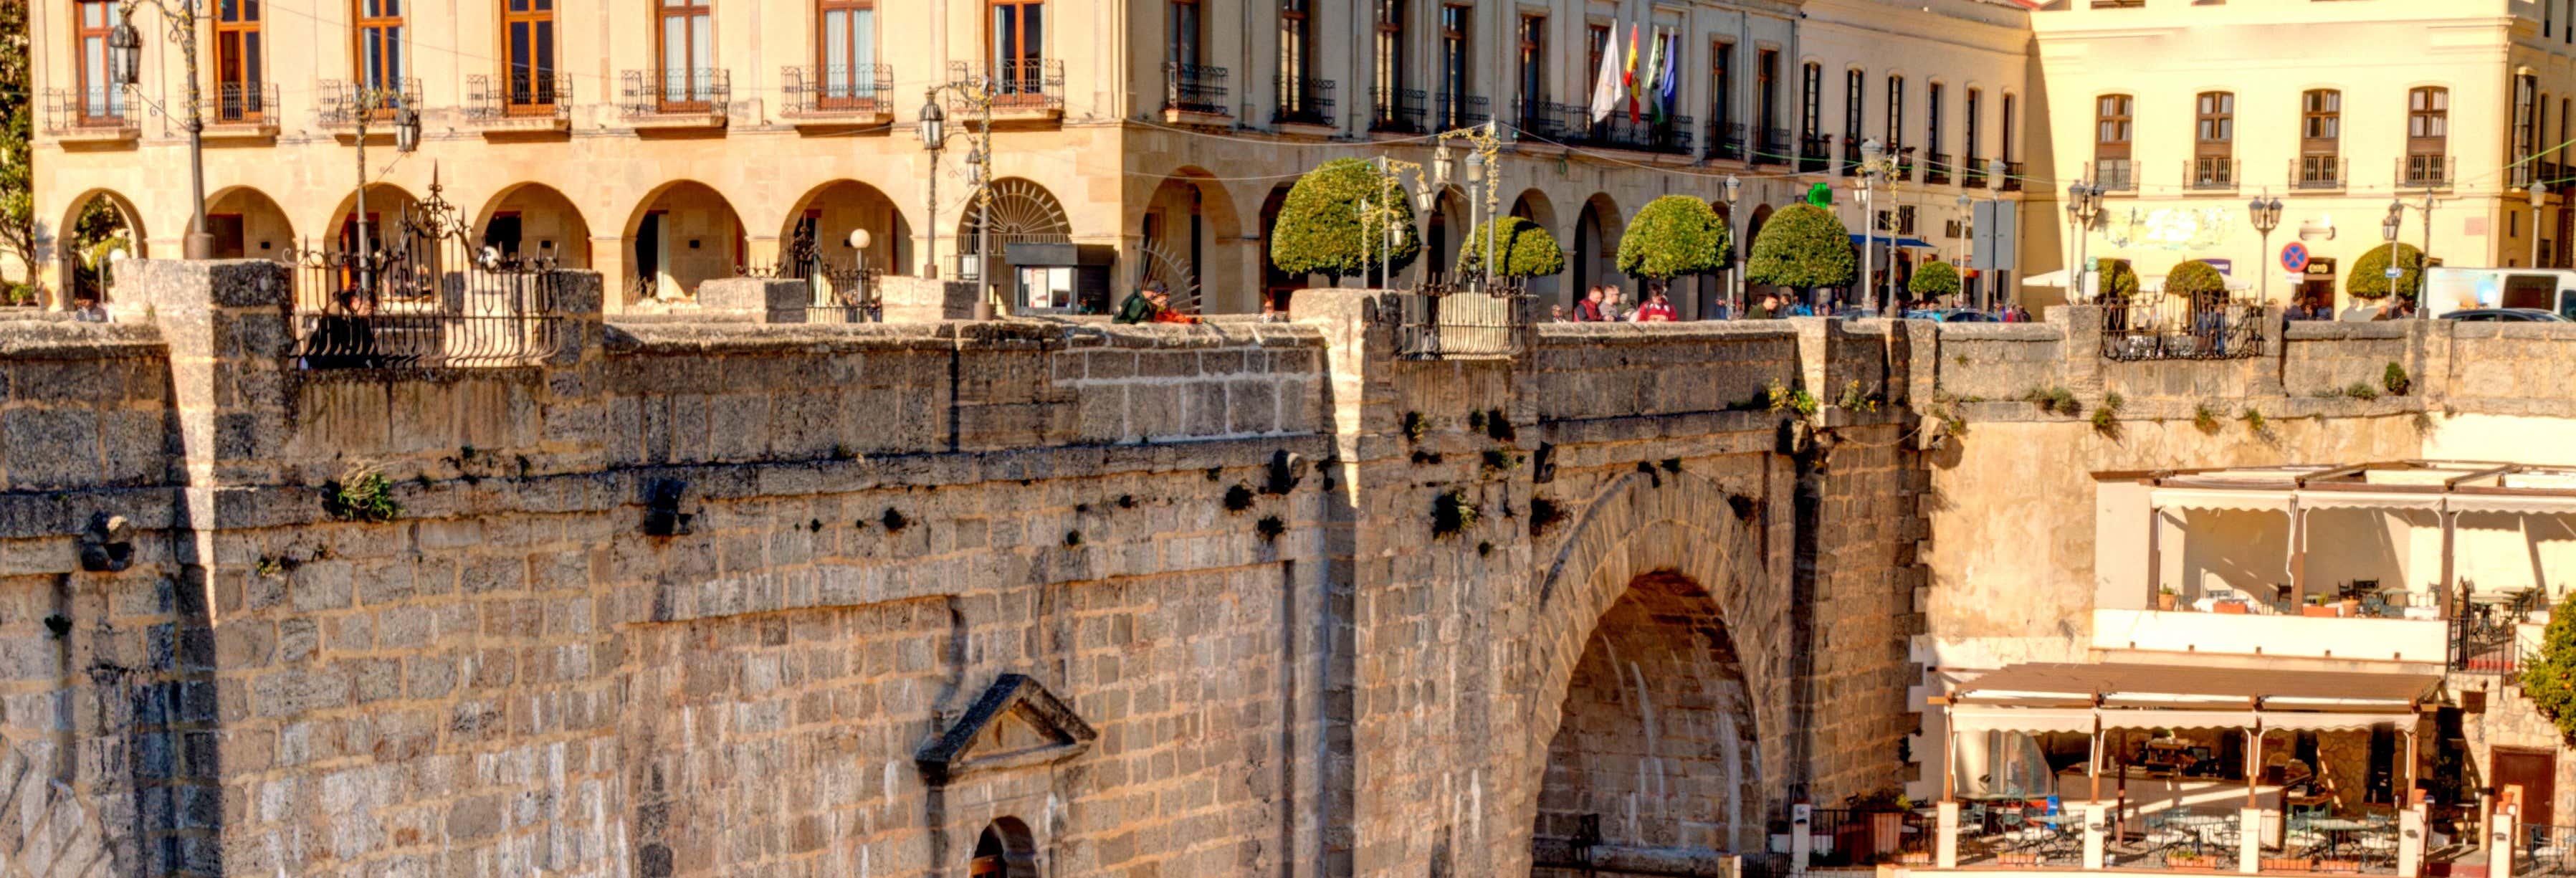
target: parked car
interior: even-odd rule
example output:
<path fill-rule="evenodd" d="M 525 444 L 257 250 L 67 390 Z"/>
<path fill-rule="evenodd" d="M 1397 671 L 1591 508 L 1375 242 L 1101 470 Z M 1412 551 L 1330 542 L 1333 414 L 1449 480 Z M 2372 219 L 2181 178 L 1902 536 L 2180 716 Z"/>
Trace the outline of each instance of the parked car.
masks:
<path fill-rule="evenodd" d="M 2439 319 L 2476 322 L 2571 322 L 2568 318 L 2550 311 L 2531 308 L 2479 308 L 2452 311 L 2441 315 Z"/>
<path fill-rule="evenodd" d="M 1916 309 L 1904 313 L 1905 319 L 1923 320 L 1950 323 L 1985 323 L 2002 322 L 2000 318 L 1994 315 L 1969 309 Z"/>

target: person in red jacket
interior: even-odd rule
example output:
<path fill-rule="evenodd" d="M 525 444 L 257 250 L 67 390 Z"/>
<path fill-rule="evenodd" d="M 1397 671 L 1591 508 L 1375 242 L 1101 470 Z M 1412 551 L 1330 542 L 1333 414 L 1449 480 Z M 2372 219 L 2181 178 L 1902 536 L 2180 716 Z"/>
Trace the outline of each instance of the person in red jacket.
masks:
<path fill-rule="evenodd" d="M 1678 320 L 1677 313 L 1669 301 L 1665 290 L 1659 285 L 1650 289 L 1647 301 L 1637 309 L 1635 320 L 1639 322 L 1673 322 Z"/>
<path fill-rule="evenodd" d="M 1574 318 L 1577 322 L 1603 322 L 1613 319 L 1605 314 L 1602 304 L 1604 296 L 1602 288 L 1595 286 L 1588 290 L 1584 299 L 1578 302 L 1575 309 Z"/>

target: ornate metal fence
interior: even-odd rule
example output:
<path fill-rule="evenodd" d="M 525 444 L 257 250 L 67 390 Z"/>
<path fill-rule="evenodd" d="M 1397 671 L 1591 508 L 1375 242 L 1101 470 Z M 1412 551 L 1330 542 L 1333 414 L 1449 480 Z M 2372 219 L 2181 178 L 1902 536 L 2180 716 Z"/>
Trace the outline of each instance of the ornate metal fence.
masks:
<path fill-rule="evenodd" d="M 804 309 L 804 323 L 864 323 L 883 322 L 879 280 L 883 272 L 877 268 L 861 266 L 856 255 L 847 263 L 837 262 L 825 255 L 810 234 L 797 234 L 774 265 L 739 266 L 736 273 L 748 277 L 804 279 L 811 291 Z"/>
<path fill-rule="evenodd" d="M 1395 327 L 1397 356 L 1410 359 L 1494 358 L 1515 356 L 1525 348 L 1531 298 L 1514 286 L 1498 284 L 1490 288 L 1429 286 L 1419 290 L 1389 292 L 1380 317 Z"/>
<path fill-rule="evenodd" d="M 561 277 L 550 260 L 506 256 L 493 246 L 474 246 L 465 223 L 432 183 L 427 200 L 400 210 L 381 238 L 371 232 L 362 240 L 354 223 L 328 247 L 301 247 L 290 255 L 296 268 L 293 306 L 297 363 L 307 369 L 531 366 L 552 354 L 567 328 L 557 299 Z"/>
<path fill-rule="evenodd" d="M 2263 354 L 2262 307 L 2251 302 L 2208 298 L 2192 298 L 2155 294 L 2139 294 L 2122 301 L 2105 299 L 2101 344 L 2101 357 L 2120 361 L 2251 358 Z"/>

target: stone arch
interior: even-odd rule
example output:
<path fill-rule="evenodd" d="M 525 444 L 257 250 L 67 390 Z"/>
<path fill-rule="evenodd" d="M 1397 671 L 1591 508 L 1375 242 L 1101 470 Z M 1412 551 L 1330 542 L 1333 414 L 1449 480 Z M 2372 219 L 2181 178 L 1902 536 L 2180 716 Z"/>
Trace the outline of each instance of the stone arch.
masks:
<path fill-rule="evenodd" d="M 623 300 L 630 302 L 648 298 L 674 299 L 693 295 L 704 280 L 734 276 L 747 257 L 747 242 L 743 224 L 729 200 L 712 186 L 693 180 L 677 180 L 660 184 L 641 198 L 622 228 L 619 258 L 628 281 Z"/>
<path fill-rule="evenodd" d="M 1034 835 L 1025 822 L 1010 816 L 1003 816 L 995 819 L 980 832 L 969 866 L 968 875 L 972 878 L 1034 878 L 1039 875 Z"/>
<path fill-rule="evenodd" d="M 505 187 L 486 202 L 473 221 L 473 241 L 496 249 L 504 258 L 545 259 L 567 269 L 589 269 L 593 265 L 589 226 L 575 203 L 560 191 L 543 183 L 527 182 Z"/>
<path fill-rule="evenodd" d="M 61 286 L 66 304 L 83 297 L 93 297 L 104 302 L 113 278 L 106 278 L 89 259 L 93 246 L 121 236 L 125 242 L 122 252 L 129 258 L 147 255 L 148 237 L 141 213 L 127 197 L 111 189 L 99 188 L 87 191 L 74 199 L 57 230 L 55 251 L 60 264 Z M 94 205 L 101 208 L 94 217 L 90 214 Z"/>
<path fill-rule="evenodd" d="M 1422 265 L 1425 279 L 1449 277 L 1456 262 L 1459 251 L 1472 229 L 1473 212 L 1465 194 L 1455 186 L 1444 186 L 1435 197 L 1432 209 L 1424 221 Z"/>
<path fill-rule="evenodd" d="M 1291 294 L 1296 290 L 1311 286 L 1312 278 L 1302 275 L 1292 275 L 1279 269 L 1271 259 L 1270 245 L 1278 218 L 1293 184 L 1284 182 L 1275 185 L 1264 199 L 1258 214 L 1260 239 L 1256 244 L 1262 269 L 1262 291 L 1270 306 L 1283 313 L 1287 311 Z"/>
<path fill-rule="evenodd" d="M 1751 250 L 1760 233 L 1774 212 L 1773 206 L 1766 203 L 1754 208 L 1746 222 L 1740 239 L 1743 263 L 1749 267 Z M 1776 287 L 1757 287 L 1748 279 L 1743 285 L 1743 295 L 1750 304 L 1764 293 L 1778 291 Z"/>
<path fill-rule="evenodd" d="M 281 206 L 261 190 L 248 186 L 229 186 L 210 194 L 207 203 L 208 225 L 213 236 L 211 256 L 217 259 L 259 259 L 286 260 L 297 243 L 292 222 Z M 194 217 L 189 221 L 193 231 Z"/>
<path fill-rule="evenodd" d="M 1594 731 L 1609 710 L 1640 705 L 1633 695 L 1577 687 L 1593 679 L 1644 679 L 1669 701 L 1677 694 L 1713 699 L 1715 726 L 1695 726 L 1695 735 L 1734 721 L 1753 752 L 1738 751 L 1736 822 L 1713 842 L 1745 850 L 1761 842 L 1774 802 L 1743 800 L 1744 790 L 1766 793 L 1788 778 L 1789 609 L 1785 586 L 1769 576 L 1753 520 L 1767 513 L 1762 497 L 1734 494 L 1710 479 L 1689 473 L 1628 473 L 1594 497 L 1535 586 L 1535 614 L 1521 667 L 1525 737 L 1518 742 L 1524 756 L 1501 815 L 1508 825 L 1533 827 L 1537 847 L 1545 847 L 1568 812 L 1547 813 L 1558 825 L 1543 824 L 1542 796 L 1559 805 L 1581 796 L 1548 785 L 1576 779 L 1550 759 L 1568 754 L 1552 750 L 1570 715 L 1578 730 Z M 1681 841 L 1644 825 L 1619 826 L 1604 818 L 1604 838 L 1616 842 L 1628 831 L 1631 847 L 1675 847 Z M 1664 664 L 1647 669 L 1645 656 L 1631 657 L 1624 675 L 1601 658 L 1622 640 L 1663 649 Z M 1664 760 L 1700 782 L 1724 767 L 1724 743 L 1711 742 L 1720 749 L 1714 761 L 1690 766 L 1687 759 Z M 1636 764 L 1647 753 L 1617 753 L 1614 748 L 1595 754 Z M 1506 858 L 1496 874 L 1527 871 Z M 1707 687 L 1689 694 L 1672 687 L 1688 685 Z M 1723 815 L 1725 803 L 1704 803 Z M 1717 669 L 1713 677 L 1693 669 Z"/>
<path fill-rule="evenodd" d="M 1626 278 L 1616 271 L 1616 246 L 1625 225 L 1616 202 L 1605 193 L 1596 193 L 1584 202 L 1578 212 L 1571 243 L 1567 246 L 1574 256 L 1569 262 L 1574 287 L 1578 289 L 1597 284 L 1625 285 Z M 1636 291 L 1629 290 L 1626 304 L 1634 306 Z"/>
<path fill-rule="evenodd" d="M 380 182 L 365 186 L 368 245 L 372 248 L 380 248 L 399 233 L 405 212 L 418 212 L 421 202 L 418 197 L 396 184 Z M 339 199 L 332 210 L 308 228 L 309 246 L 331 252 L 342 252 L 355 246 L 359 198 L 353 193 Z"/>
<path fill-rule="evenodd" d="M 913 261 L 910 225 L 899 206 L 883 191 L 867 183 L 845 178 L 828 181 L 805 192 L 782 217 L 779 237 L 783 250 L 792 250 L 798 237 L 811 234 L 819 256 L 833 265 L 849 266 L 861 255 L 848 245 L 853 230 L 868 229 L 871 241 L 864 255 L 866 266 L 892 274 L 907 274 Z"/>
<path fill-rule="evenodd" d="M 1011 282 L 1004 300 L 1017 304 L 1025 301 L 1016 288 L 1016 272 L 1007 260 L 1010 243 L 1070 243 L 1072 227 L 1060 200 L 1043 186 L 1026 178 L 1010 177 L 997 179 L 990 184 L 992 193 L 989 208 L 993 253 L 991 275 L 981 280 L 988 290 Z M 983 242 L 978 235 L 986 211 L 971 200 L 960 208 L 955 249 L 961 264 L 976 259 Z M 967 276 L 962 270 L 954 276 Z"/>
<path fill-rule="evenodd" d="M 1568 239 L 1561 233 L 1552 203 L 1544 191 L 1534 187 L 1524 191 L 1514 199 L 1510 209 L 1510 215 L 1519 217 L 1549 231 L 1551 236 L 1562 246 Z M 1580 288 L 1563 280 L 1569 273 L 1561 272 L 1557 275 L 1530 279 L 1528 291 L 1542 300 L 1572 307 L 1577 296 L 1572 291 Z"/>
<path fill-rule="evenodd" d="M 1247 276 L 1248 258 L 1263 258 L 1246 252 L 1246 246 L 1258 247 L 1260 242 L 1246 241 L 1232 195 L 1206 169 L 1186 165 L 1167 174 L 1143 201 L 1133 222 L 1139 245 L 1153 249 L 1201 293 L 1194 310 L 1204 313 L 1244 313 L 1258 310 L 1256 298 L 1236 279 Z"/>

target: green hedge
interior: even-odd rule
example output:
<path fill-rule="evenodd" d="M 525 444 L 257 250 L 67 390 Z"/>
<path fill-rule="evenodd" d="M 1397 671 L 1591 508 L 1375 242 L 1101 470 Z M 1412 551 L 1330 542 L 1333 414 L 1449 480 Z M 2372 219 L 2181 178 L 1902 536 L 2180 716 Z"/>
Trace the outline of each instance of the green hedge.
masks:
<path fill-rule="evenodd" d="M 1365 275 L 1385 261 L 1380 230 L 1373 223 L 1364 228 L 1359 215 L 1360 204 L 1384 201 L 1392 205 L 1398 225 L 1394 269 L 1400 272 L 1419 254 L 1420 244 L 1409 196 L 1401 185 L 1386 184 L 1388 177 L 1366 159 L 1346 158 L 1326 162 L 1301 177 L 1286 196 L 1270 238 L 1271 262 L 1290 275 L 1320 273 L 1336 278 Z"/>
<path fill-rule="evenodd" d="M 1626 275 L 1655 279 L 1712 272 L 1726 266 L 1731 243 L 1726 223 L 1707 202 L 1687 195 L 1666 195 L 1649 202 L 1628 223 L 1616 252 L 1616 268 Z"/>
<path fill-rule="evenodd" d="M 1855 250 L 1846 228 L 1832 212 L 1811 205 L 1799 204 L 1781 208 L 1771 216 L 1754 242 L 1746 274 L 1747 283 L 1806 289 L 1838 287 L 1852 283 L 1858 265 Z"/>
<path fill-rule="evenodd" d="M 2390 279 L 2385 276 L 2386 269 L 2390 267 L 2392 245 L 2385 243 L 2366 252 L 2352 263 L 2346 277 L 2346 287 L 2349 293 L 2358 298 L 2376 299 L 2386 297 L 2392 292 Z M 2401 273 L 2394 286 L 2396 292 L 2411 299 L 2420 296 L 2424 255 L 2419 248 L 2400 242 L 2394 244 Z"/>
<path fill-rule="evenodd" d="M 1566 265 L 1561 245 L 1542 227 L 1518 216 L 1504 216 L 1498 224 L 1491 221 L 1477 227 L 1460 243 L 1455 272 L 1461 277 L 1472 276 L 1482 268 L 1486 242 L 1486 226 L 1496 226 L 1493 244 L 1501 267 L 1497 277 L 1522 278 L 1552 276 L 1561 273 Z"/>
<path fill-rule="evenodd" d="M 1955 295 L 1960 291 L 1960 277 L 1955 267 L 1948 262 L 1935 260 L 1918 266 L 1909 280 L 1908 290 L 1919 297 L 1933 297 Z"/>

